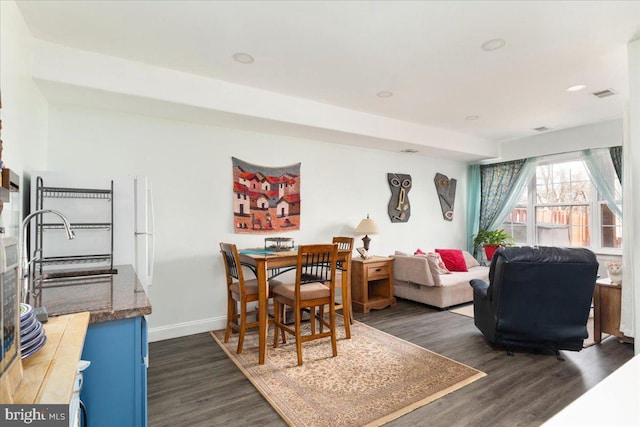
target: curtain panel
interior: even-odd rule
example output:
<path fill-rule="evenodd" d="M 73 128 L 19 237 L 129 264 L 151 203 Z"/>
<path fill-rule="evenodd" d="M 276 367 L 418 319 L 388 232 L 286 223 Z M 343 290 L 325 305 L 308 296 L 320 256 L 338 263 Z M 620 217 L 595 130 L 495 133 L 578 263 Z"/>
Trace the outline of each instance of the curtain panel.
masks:
<path fill-rule="evenodd" d="M 589 149 L 583 150 L 582 154 L 588 174 L 610 209 L 620 220 L 623 216 L 621 201 L 623 196 L 616 189 L 614 184 L 616 179 L 613 175 L 617 175 L 617 170 L 614 170 L 612 159 L 608 154 L 606 149 Z"/>
<path fill-rule="evenodd" d="M 622 163 L 623 162 L 622 157 L 622 150 L 623 150 L 622 146 L 616 146 L 614 147 L 610 147 L 609 150 L 612 162 L 614 166 L 619 182 L 622 183 L 622 172 L 623 168 Z"/>
<path fill-rule="evenodd" d="M 511 186 L 510 191 L 500 210 L 499 210 L 492 223 L 488 227 L 489 230 L 494 230 L 501 226 L 513 210 L 518 203 L 520 196 L 526 189 L 536 171 L 536 169 L 539 159 L 537 158 L 528 158 L 520 170 L 516 179 Z"/>
<path fill-rule="evenodd" d="M 480 164 L 473 164 L 468 166 L 467 182 L 467 251 L 473 255 L 475 251 L 473 240 L 479 229 L 479 221 L 481 201 L 481 181 Z"/>
<path fill-rule="evenodd" d="M 481 178 L 481 196 L 479 222 L 479 230 L 489 229 L 490 226 L 495 223 L 499 214 L 512 192 L 512 187 L 518 178 L 521 169 L 527 160 L 521 159 L 513 161 L 480 166 Z"/>

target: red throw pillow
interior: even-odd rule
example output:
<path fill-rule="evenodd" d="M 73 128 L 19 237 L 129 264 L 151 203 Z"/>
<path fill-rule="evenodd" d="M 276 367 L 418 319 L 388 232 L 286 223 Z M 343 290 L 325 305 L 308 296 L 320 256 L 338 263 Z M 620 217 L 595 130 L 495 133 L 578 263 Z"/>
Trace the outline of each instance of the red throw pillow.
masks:
<path fill-rule="evenodd" d="M 466 272 L 468 271 L 465 260 L 463 255 L 462 250 L 456 249 L 435 249 L 436 252 L 440 254 L 443 261 L 444 261 L 445 265 L 449 271 Z"/>

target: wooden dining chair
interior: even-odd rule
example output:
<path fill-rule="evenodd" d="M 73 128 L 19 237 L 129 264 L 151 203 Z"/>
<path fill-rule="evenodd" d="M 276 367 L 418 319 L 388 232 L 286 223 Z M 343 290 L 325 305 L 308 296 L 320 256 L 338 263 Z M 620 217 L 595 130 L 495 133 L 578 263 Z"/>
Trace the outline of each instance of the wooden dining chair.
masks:
<path fill-rule="evenodd" d="M 341 300 L 339 303 L 336 299 L 335 310 L 342 310 L 345 332 L 345 338 L 351 339 L 350 330 L 350 326 L 353 322 L 353 314 L 351 302 L 351 258 L 353 250 L 354 238 L 350 237 L 333 237 L 332 242 L 338 244 L 338 251 L 349 251 L 346 261 L 337 262 L 336 287 L 341 289 Z M 342 271 L 347 270 L 346 281 L 343 282 Z M 324 315 L 324 307 L 320 307 L 320 315 Z M 322 323 L 321 325 L 321 333 L 322 331 Z"/>
<path fill-rule="evenodd" d="M 258 327 L 257 312 L 257 308 L 248 312 L 248 303 L 258 301 L 258 284 L 257 279 L 253 279 L 245 280 L 236 245 L 228 243 L 220 243 L 220 251 L 223 257 L 225 267 L 227 284 L 227 318 L 224 342 L 228 342 L 232 330 L 237 330 L 239 334 L 237 350 L 238 355 L 242 352 L 245 333 L 247 328 Z M 270 296 L 273 288 L 282 284 L 282 282 L 273 279 L 268 282 Z M 256 320 L 252 322 L 247 321 L 247 315 L 256 315 Z M 240 312 L 238 312 L 238 303 L 240 307 Z"/>
<path fill-rule="evenodd" d="M 335 290 L 338 244 L 299 245 L 298 252 L 296 278 L 294 283 L 280 285 L 273 289 L 274 315 L 274 348 L 278 348 L 278 339 L 281 334 L 282 341 L 286 343 L 286 332 L 295 336 L 298 365 L 302 365 L 302 343 L 313 340 L 330 337 L 333 357 L 337 356 L 335 317 Z M 309 309 L 310 315 L 310 335 L 302 335 L 301 330 L 302 324 L 301 319 L 303 309 Z M 292 307 L 294 314 L 294 323 L 293 328 L 285 324 L 280 313 L 284 312 L 285 306 Z M 317 313 L 316 308 L 326 305 L 329 307 L 329 321 Z M 316 320 L 328 328 L 328 332 L 316 330 Z"/>

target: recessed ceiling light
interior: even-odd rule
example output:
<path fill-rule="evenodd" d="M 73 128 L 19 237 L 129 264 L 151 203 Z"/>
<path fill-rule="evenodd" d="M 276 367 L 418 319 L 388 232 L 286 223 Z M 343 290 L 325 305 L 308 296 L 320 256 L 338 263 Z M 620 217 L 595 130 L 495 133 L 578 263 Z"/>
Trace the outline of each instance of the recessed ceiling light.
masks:
<path fill-rule="evenodd" d="M 586 85 L 580 84 L 579 85 L 575 85 L 567 88 L 566 91 L 569 92 L 576 92 L 582 90 L 586 88 Z"/>
<path fill-rule="evenodd" d="M 477 115 L 472 115 L 465 117 L 465 120 L 469 121 L 478 120 L 479 118 L 479 116 Z"/>
<path fill-rule="evenodd" d="M 240 52 L 233 54 L 233 59 L 237 62 L 245 64 L 249 64 L 254 62 L 254 57 L 249 54 L 241 52 Z"/>
<path fill-rule="evenodd" d="M 385 90 L 377 93 L 376 95 L 381 98 L 388 98 L 393 96 L 393 92 Z"/>
<path fill-rule="evenodd" d="M 496 39 L 492 39 L 485 42 L 481 44 L 481 49 L 485 51 L 493 51 L 502 48 L 506 43 L 504 39 L 498 39 L 500 38 Z"/>

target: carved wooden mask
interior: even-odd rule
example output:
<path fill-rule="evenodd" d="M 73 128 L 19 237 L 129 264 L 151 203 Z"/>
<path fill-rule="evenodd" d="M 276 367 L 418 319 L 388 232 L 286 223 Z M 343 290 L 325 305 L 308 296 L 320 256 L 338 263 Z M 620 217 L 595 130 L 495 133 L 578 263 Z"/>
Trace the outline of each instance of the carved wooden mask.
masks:
<path fill-rule="evenodd" d="M 412 180 L 410 175 L 406 174 L 392 173 L 387 174 L 390 189 L 391 191 L 391 197 L 388 206 L 388 212 L 391 222 L 408 222 L 410 215 L 410 205 L 408 197 L 408 193 L 412 186 Z"/>
<path fill-rule="evenodd" d="M 441 208 L 444 220 L 452 221 L 453 216 L 456 186 L 456 179 L 450 179 L 443 174 L 437 173 L 434 179 L 435 184 Z"/>

